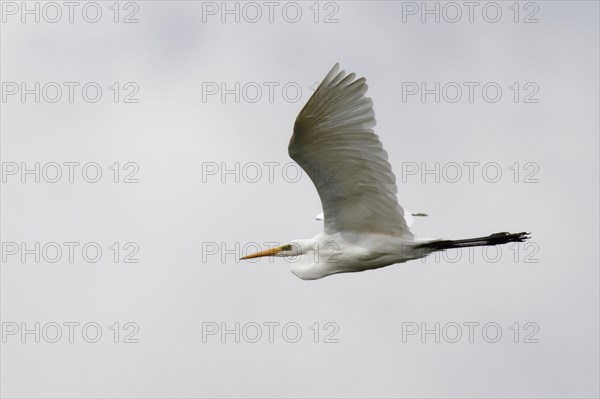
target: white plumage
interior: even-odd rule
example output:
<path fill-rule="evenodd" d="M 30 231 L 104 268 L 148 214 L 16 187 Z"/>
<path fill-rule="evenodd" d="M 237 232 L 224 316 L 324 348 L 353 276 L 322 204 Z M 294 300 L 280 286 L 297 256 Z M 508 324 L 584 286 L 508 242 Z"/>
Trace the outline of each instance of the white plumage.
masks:
<path fill-rule="evenodd" d="M 295 240 L 278 247 L 241 258 L 246 259 L 262 256 L 294 256 L 290 260 L 292 272 L 302 279 L 317 279 L 331 274 L 368 270 L 423 257 L 435 251 L 466 246 L 494 245 L 527 239 L 526 233 L 499 233 L 480 238 L 457 240 L 420 240 L 415 238 L 409 228 L 413 216 L 427 216 L 423 214 L 406 213 L 398 202 L 396 181 L 388 160 L 388 156 L 373 128 L 376 124 L 372 100 L 365 96 L 368 87 L 364 78 L 355 79 L 355 73 L 347 75 L 336 64 L 326 76 L 297 117 L 288 149 L 290 155 L 304 170 L 312 180 L 319 194 L 323 209 L 323 215 L 317 215 L 317 219 L 324 218 L 324 232 L 309 240 Z"/>
<path fill-rule="evenodd" d="M 354 80 L 355 74 L 345 75 L 344 71 L 339 72 L 337 63 L 316 90 L 297 117 L 288 149 L 290 155 L 307 173 L 317 188 L 323 207 L 326 233 L 348 230 L 368 231 L 374 233 L 412 236 L 405 222 L 404 213 L 397 200 L 395 178 L 388 160 L 388 156 L 373 129 L 375 122 L 372 99 L 365 96 L 368 88 L 364 78 Z"/>

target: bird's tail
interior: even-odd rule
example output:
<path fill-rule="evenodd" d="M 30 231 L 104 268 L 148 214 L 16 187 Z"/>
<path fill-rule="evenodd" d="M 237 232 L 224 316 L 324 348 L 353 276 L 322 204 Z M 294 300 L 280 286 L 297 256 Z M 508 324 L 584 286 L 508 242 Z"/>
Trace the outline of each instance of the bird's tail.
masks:
<path fill-rule="evenodd" d="M 467 247 L 499 245 L 514 242 L 523 242 L 530 238 L 530 233 L 523 232 L 519 233 L 514 233 L 502 232 L 483 237 L 454 240 L 440 240 L 428 241 L 417 245 L 415 249 L 419 249 L 434 252 L 443 250 Z"/>

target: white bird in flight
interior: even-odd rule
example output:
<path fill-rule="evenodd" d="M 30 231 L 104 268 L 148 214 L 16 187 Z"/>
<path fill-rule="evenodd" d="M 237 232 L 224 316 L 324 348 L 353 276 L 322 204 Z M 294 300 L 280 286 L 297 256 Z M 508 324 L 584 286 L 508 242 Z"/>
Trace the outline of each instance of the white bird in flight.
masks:
<path fill-rule="evenodd" d="M 290 157 L 297 162 L 310 177 L 316 187 L 322 203 L 323 214 L 316 217 L 324 220 L 324 231 L 311 239 L 298 239 L 273 248 L 243 257 L 247 259 L 265 256 L 279 256 L 290 257 L 291 271 L 302 280 L 313 280 L 340 273 L 365 271 L 424 257 L 434 252 L 454 248 L 503 244 L 511 242 L 522 242 L 529 238 L 529 233 L 498 233 L 483 237 L 456 240 L 426 239 L 416 238 L 409 229 L 413 216 L 427 216 L 404 211 L 397 201 L 397 187 L 387 154 L 372 128 L 376 125 L 372 100 L 365 96 L 368 87 L 365 78 L 355 79 L 355 73 L 346 75 L 337 62 L 318 87 L 297 117 L 288 150 Z"/>

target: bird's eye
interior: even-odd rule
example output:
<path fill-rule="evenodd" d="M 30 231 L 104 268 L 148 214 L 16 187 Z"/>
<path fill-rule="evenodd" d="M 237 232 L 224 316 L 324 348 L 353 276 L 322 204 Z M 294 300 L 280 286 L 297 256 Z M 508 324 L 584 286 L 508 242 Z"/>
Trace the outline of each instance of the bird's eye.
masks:
<path fill-rule="evenodd" d="M 292 245 L 290 244 L 286 244 L 282 246 L 282 250 L 290 250 L 292 249 Z"/>

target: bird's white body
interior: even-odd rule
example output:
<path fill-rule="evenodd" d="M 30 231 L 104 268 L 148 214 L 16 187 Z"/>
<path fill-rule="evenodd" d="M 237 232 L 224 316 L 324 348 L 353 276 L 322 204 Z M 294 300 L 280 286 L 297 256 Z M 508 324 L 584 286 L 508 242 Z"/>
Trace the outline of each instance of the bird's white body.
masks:
<path fill-rule="evenodd" d="M 312 280 L 339 273 L 356 272 L 374 269 L 423 257 L 425 252 L 415 248 L 415 242 L 412 237 L 392 236 L 349 231 L 330 234 L 324 232 L 308 240 L 295 240 L 290 242 L 293 252 L 287 258 L 290 264 L 292 273 L 304 280 Z"/>
<path fill-rule="evenodd" d="M 313 182 L 321 199 L 323 214 L 317 215 L 317 220 L 324 220 L 324 231 L 310 240 L 295 240 L 281 246 L 244 257 L 243 259 L 265 256 L 288 256 L 292 273 L 305 280 L 318 279 L 332 274 L 370 270 L 423 257 L 435 251 L 477 245 L 494 245 L 527 239 L 526 233 L 511 234 L 503 233 L 473 239 L 455 240 L 417 240 L 409 229 L 414 216 L 427 216 L 406 212 L 398 203 L 396 180 L 389 163 L 387 154 L 373 129 L 375 122 L 372 100 L 365 96 L 367 86 L 364 78 L 355 79 L 355 74 L 346 75 L 336 64 L 324 79 L 297 117 L 288 149 L 289 154 L 304 170 Z"/>

